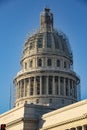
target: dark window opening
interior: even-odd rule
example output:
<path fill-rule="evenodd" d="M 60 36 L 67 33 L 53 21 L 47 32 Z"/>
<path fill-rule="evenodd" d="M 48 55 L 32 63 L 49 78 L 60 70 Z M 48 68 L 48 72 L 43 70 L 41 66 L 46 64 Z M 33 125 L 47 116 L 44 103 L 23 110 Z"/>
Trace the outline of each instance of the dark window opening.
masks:
<path fill-rule="evenodd" d="M 60 60 L 57 60 L 57 67 L 60 67 Z"/>
<path fill-rule="evenodd" d="M 48 59 L 47 62 L 47 66 L 51 66 L 52 65 L 51 60 L 52 59 Z"/>
<path fill-rule="evenodd" d="M 66 68 L 66 62 L 64 62 L 64 68 Z"/>
<path fill-rule="evenodd" d="M 38 59 L 38 66 L 41 67 L 42 65 L 42 60 L 40 59 Z"/>

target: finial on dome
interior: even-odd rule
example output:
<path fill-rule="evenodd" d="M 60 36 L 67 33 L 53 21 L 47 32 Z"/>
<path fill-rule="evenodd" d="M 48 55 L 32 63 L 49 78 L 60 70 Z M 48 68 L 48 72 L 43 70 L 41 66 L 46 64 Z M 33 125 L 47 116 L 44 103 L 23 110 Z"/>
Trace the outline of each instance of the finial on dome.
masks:
<path fill-rule="evenodd" d="M 44 10 L 45 11 L 41 14 L 40 21 L 40 25 L 41 31 L 52 31 L 53 27 L 53 15 L 50 10 L 50 9 L 45 7 Z"/>

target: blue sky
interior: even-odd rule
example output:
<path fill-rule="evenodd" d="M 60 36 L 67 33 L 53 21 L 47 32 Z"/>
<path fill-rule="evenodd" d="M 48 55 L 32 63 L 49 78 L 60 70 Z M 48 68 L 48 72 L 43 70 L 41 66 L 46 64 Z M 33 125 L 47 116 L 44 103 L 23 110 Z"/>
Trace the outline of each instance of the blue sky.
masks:
<path fill-rule="evenodd" d="M 37 29 L 39 28 L 40 20 L 40 14 L 43 10 L 44 7 L 49 7 L 54 14 L 54 27 L 61 30 L 68 36 L 73 53 L 74 65 L 74 69 L 80 77 L 81 81 L 81 99 L 86 99 L 87 97 L 87 90 L 86 92 L 87 84 L 87 57 L 86 59 L 87 53 L 87 1 L 85 0 L 0 0 L 0 113 L 2 113 L 8 110 L 9 110 L 10 89 L 13 85 L 13 80 L 17 72 L 21 69 L 20 65 L 20 61 L 22 54 L 25 39 L 27 38 L 28 33 L 34 31 L 32 30 Z"/>

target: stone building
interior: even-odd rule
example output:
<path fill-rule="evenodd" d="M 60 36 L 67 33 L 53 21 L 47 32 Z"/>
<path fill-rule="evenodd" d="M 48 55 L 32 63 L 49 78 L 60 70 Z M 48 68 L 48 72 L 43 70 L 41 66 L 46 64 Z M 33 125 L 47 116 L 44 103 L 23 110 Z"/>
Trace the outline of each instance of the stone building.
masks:
<path fill-rule="evenodd" d="M 22 67 L 21 71 L 18 72 L 14 79 L 15 89 L 16 89 L 15 94 L 16 96 L 14 106 L 15 104 L 15 107 L 7 112 L 0 115 L 0 123 L 2 124 L 6 124 L 6 130 L 87 130 L 87 102 L 86 100 L 78 102 L 79 98 L 80 86 L 80 80 L 76 73 L 73 69 L 73 55 L 70 46 L 69 42 L 65 34 L 61 32 L 54 29 L 53 22 L 53 14 L 52 14 L 50 9 L 46 8 L 45 8 L 43 13 L 41 13 L 40 18 L 40 28 L 37 32 L 32 35 L 29 36 L 24 45 L 24 48 L 22 57 L 21 62 L 20 61 Z"/>

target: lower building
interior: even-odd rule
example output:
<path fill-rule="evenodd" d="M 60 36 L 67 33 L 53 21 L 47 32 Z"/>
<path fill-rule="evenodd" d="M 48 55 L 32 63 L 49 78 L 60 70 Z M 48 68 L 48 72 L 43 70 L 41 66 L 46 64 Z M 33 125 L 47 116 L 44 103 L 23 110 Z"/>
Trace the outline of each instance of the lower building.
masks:
<path fill-rule="evenodd" d="M 87 130 L 87 100 L 83 100 L 83 101 L 78 102 L 68 106 L 58 109 L 53 111 L 50 107 L 36 105 L 32 104 L 28 104 L 22 105 L 19 107 L 14 108 L 11 110 L 1 115 L 0 116 L 0 123 L 2 124 L 6 124 L 6 130 Z"/>

